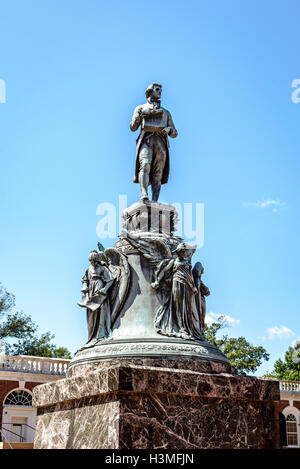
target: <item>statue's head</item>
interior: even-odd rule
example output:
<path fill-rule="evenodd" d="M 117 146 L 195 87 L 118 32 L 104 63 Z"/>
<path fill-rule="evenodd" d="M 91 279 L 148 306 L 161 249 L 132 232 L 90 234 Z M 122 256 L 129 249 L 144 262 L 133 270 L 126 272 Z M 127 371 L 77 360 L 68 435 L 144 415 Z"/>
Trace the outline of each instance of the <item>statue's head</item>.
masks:
<path fill-rule="evenodd" d="M 204 274 L 204 268 L 202 264 L 200 263 L 202 262 L 196 262 L 196 263 L 193 269 L 193 273 L 199 277 Z"/>
<path fill-rule="evenodd" d="M 181 242 L 173 252 L 181 259 L 185 259 L 190 260 L 196 249 L 196 245 L 189 245 L 189 244 L 185 242 Z"/>
<path fill-rule="evenodd" d="M 91 264 L 94 265 L 98 263 L 99 263 L 100 259 L 99 258 L 99 254 L 96 250 L 92 250 L 89 255 L 89 258 L 88 258 Z"/>
<path fill-rule="evenodd" d="M 157 83 L 151 83 L 147 88 L 145 92 L 145 94 L 147 99 L 150 97 L 155 101 L 160 99 L 162 90 L 162 85 L 161 85 Z"/>
<path fill-rule="evenodd" d="M 103 264 L 107 263 L 106 262 L 106 258 L 104 253 L 94 250 L 92 250 L 89 255 L 89 260 L 92 265 Z"/>

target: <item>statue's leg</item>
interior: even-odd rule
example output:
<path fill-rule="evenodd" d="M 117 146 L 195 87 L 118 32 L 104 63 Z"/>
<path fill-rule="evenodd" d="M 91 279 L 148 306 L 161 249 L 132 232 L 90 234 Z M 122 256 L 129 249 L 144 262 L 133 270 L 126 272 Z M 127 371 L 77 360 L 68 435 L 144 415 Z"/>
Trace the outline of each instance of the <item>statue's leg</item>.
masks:
<path fill-rule="evenodd" d="M 148 200 L 148 189 L 150 177 L 150 173 L 153 151 L 151 147 L 144 143 L 141 147 L 139 155 L 139 162 L 140 166 L 139 175 L 139 181 L 141 192 L 141 200 Z"/>
<path fill-rule="evenodd" d="M 154 154 L 152 164 L 152 182 L 151 186 L 152 192 L 152 200 L 157 202 L 159 197 L 163 172 L 166 160 L 166 149 L 164 144 L 158 136 L 156 136 L 156 140 L 154 150 Z"/>

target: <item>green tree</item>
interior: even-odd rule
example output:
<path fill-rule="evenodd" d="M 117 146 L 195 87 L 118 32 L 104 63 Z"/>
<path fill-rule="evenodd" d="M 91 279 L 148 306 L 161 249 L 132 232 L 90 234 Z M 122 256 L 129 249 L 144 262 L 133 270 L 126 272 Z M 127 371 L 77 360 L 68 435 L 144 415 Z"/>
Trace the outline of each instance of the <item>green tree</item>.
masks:
<path fill-rule="evenodd" d="M 224 335 L 220 338 L 217 338 L 217 334 L 220 330 L 228 325 L 223 316 L 219 316 L 216 322 L 211 324 L 210 326 L 205 325 L 205 335 L 207 340 L 219 348 L 226 356 L 238 374 L 245 375 L 248 373 L 254 373 L 261 364 L 263 360 L 269 360 L 269 355 L 265 349 L 261 346 L 255 346 L 250 344 L 244 337 L 232 338 L 228 338 L 228 335 Z"/>
<path fill-rule="evenodd" d="M 282 380 L 300 381 L 300 342 L 297 342 L 293 348 L 291 345 L 285 353 L 285 357 L 283 361 L 280 357 L 274 364 L 274 369 L 272 373 L 267 376 L 272 377 Z"/>
<path fill-rule="evenodd" d="M 0 284 L 0 339 L 18 339 L 17 343 L 7 344 L 7 352 L 12 355 L 17 355 L 21 354 L 26 355 L 50 357 L 63 358 L 71 358 L 71 355 L 67 348 L 61 347 L 57 347 L 50 342 L 54 339 L 54 335 L 49 332 L 44 333 L 39 336 L 37 332 L 38 327 L 28 314 L 27 316 L 22 312 L 11 312 L 15 305 L 15 297 L 10 293 Z"/>

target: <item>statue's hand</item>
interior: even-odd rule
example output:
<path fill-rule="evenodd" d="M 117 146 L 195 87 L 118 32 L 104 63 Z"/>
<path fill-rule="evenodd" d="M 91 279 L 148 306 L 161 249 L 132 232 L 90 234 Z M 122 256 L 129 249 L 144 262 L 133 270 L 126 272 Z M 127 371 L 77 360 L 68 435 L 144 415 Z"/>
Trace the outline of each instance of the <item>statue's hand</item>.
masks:
<path fill-rule="evenodd" d="M 145 117 L 153 115 L 158 115 L 162 114 L 162 109 L 158 108 L 159 109 L 147 108 L 145 110 L 144 108 L 141 112 L 142 117 Z"/>
<path fill-rule="evenodd" d="M 141 113 L 140 113 L 142 117 L 146 117 L 152 114 L 153 113 L 153 109 L 149 108 L 148 108 L 141 110 Z"/>
<path fill-rule="evenodd" d="M 171 127 L 166 127 L 162 129 L 162 133 L 166 135 L 169 135 L 171 131 Z"/>

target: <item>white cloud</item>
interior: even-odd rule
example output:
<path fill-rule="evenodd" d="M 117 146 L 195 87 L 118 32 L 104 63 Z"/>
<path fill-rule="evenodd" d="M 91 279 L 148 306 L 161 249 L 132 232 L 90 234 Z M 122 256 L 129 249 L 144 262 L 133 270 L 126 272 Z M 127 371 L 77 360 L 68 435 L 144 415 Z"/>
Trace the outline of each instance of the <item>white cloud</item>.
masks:
<path fill-rule="evenodd" d="M 268 338 L 272 340 L 276 338 L 282 339 L 286 339 L 296 335 L 294 332 L 287 327 L 283 325 L 279 327 L 277 326 L 276 326 L 269 328 L 267 328 L 267 330 Z"/>
<path fill-rule="evenodd" d="M 272 210 L 272 212 L 277 212 L 280 206 L 281 208 L 284 204 L 278 200 L 270 199 L 266 199 L 262 201 L 252 202 L 245 202 L 244 205 L 246 206 L 250 206 L 262 209 L 268 209 L 268 208 Z"/>
<path fill-rule="evenodd" d="M 217 320 L 220 316 L 229 324 L 238 324 L 240 323 L 240 319 L 236 319 L 228 315 L 223 315 L 212 312 L 208 312 L 206 316 L 205 321 L 207 325 L 211 325 L 213 323 L 217 322 Z"/>

